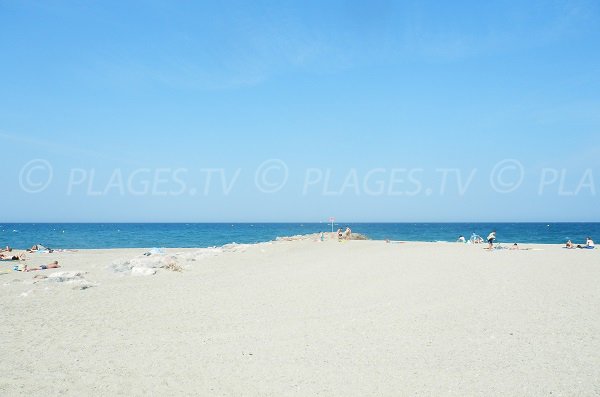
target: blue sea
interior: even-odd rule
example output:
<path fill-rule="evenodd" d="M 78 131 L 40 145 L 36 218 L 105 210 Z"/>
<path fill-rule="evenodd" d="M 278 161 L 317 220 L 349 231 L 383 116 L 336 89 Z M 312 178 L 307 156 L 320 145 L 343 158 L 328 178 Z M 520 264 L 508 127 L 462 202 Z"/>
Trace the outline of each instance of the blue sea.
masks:
<path fill-rule="evenodd" d="M 42 223 L 38 224 L 26 223 L 0 223 L 0 246 L 9 245 L 14 248 L 23 249 L 38 244 L 57 249 L 178 247 L 201 247 L 218 246 L 233 242 L 240 243 L 253 243 L 273 240 L 277 237 L 331 231 L 331 224 L 323 223 Z M 570 239 L 576 243 L 584 243 L 587 236 L 600 240 L 600 223 L 335 223 L 333 229 L 351 227 L 352 231 L 363 234 L 372 239 L 386 239 L 406 241 L 455 241 L 461 235 L 468 239 L 473 232 L 485 238 L 490 231 L 497 230 L 497 242 L 542 243 L 561 244 Z"/>

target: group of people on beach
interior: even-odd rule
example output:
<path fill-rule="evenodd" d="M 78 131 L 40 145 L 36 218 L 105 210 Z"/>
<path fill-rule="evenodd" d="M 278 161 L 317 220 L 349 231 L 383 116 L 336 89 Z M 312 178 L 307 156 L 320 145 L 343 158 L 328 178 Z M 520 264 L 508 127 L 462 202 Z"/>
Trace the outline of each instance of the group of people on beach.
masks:
<path fill-rule="evenodd" d="M 350 228 L 348 227 L 347 226 L 344 232 L 343 233 L 341 228 L 340 227 L 337 231 L 337 234 L 338 240 L 350 240 L 352 236 L 352 232 Z"/>
<path fill-rule="evenodd" d="M 470 237 L 467 241 L 464 236 L 460 235 L 457 241 L 457 242 L 461 243 L 476 244 L 480 244 L 484 243 L 484 239 L 480 236 L 473 232 Z M 496 231 L 494 230 L 487 237 L 488 247 L 490 250 L 493 246 L 493 243 L 496 239 Z"/>
<path fill-rule="evenodd" d="M 345 231 L 343 231 L 340 227 L 334 235 L 332 232 L 332 238 L 336 238 L 334 237 L 337 236 L 338 241 L 346 240 L 350 240 L 352 236 L 352 232 L 350 228 L 351 227 L 346 227 Z M 321 242 L 325 241 L 325 233 L 321 231 L 319 234 L 319 239 Z"/>
<path fill-rule="evenodd" d="M 0 260 L 3 261 L 12 261 L 25 260 L 26 256 L 25 252 L 22 253 L 17 255 L 13 253 L 13 249 L 11 247 L 7 246 L 6 248 L 0 249 Z"/>
<path fill-rule="evenodd" d="M 576 248 L 585 249 L 595 249 L 595 244 L 591 237 L 588 236 L 585 245 L 580 244 L 576 245 L 571 242 L 570 238 L 566 243 L 565 248 L 572 249 Z M 459 236 L 457 242 L 462 243 L 480 244 L 484 242 L 483 238 L 473 232 L 468 242 L 463 235 Z M 496 232 L 494 229 L 487 237 L 487 241 L 488 245 L 487 249 L 494 249 L 494 243 L 496 240 Z M 510 249 L 519 249 L 518 243 L 515 242 Z"/>
<path fill-rule="evenodd" d="M 13 254 L 13 248 L 9 246 L 0 249 L 0 259 L 5 261 L 10 260 L 26 260 L 26 253 L 33 253 L 42 252 L 51 253 L 55 251 L 40 244 L 35 244 L 30 248 L 26 249 L 23 253 L 17 255 Z"/>
<path fill-rule="evenodd" d="M 54 251 L 38 244 L 33 246 L 29 249 L 19 254 L 13 253 L 13 249 L 9 245 L 4 248 L 0 249 L 0 261 L 23 261 L 27 260 L 26 253 L 43 252 L 48 252 L 50 253 Z M 50 269 L 56 268 L 60 268 L 58 261 L 54 261 L 48 264 L 43 264 L 38 266 L 30 267 L 26 264 L 22 267 L 19 265 L 15 265 L 12 270 L 26 272 Z"/>
<path fill-rule="evenodd" d="M 573 249 L 577 248 L 582 249 L 594 249 L 595 247 L 594 241 L 593 241 L 591 237 L 588 236 L 585 245 L 583 245 L 579 244 L 575 246 L 570 239 L 566 242 L 566 244 L 565 248 L 569 249 Z"/>

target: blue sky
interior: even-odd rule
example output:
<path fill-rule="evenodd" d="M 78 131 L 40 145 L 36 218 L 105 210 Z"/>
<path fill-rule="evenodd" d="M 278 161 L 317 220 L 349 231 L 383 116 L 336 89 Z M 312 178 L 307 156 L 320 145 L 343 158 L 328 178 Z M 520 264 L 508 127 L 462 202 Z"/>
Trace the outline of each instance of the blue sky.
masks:
<path fill-rule="evenodd" d="M 380 1 L 286 2 L 120 2 L 0 1 L 0 141 L 3 147 L 1 221 L 107 221 L 320 221 L 334 215 L 339 221 L 600 221 L 600 5 L 594 1 L 475 2 Z"/>

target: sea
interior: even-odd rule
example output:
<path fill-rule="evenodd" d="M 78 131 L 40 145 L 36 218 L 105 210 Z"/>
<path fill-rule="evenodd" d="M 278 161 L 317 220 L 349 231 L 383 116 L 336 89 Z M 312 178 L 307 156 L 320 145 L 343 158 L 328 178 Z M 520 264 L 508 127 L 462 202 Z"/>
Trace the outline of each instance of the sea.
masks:
<path fill-rule="evenodd" d="M 220 246 L 231 243 L 253 243 L 271 241 L 279 237 L 332 231 L 332 223 L 5 223 L 0 225 L 0 247 L 8 245 L 17 249 L 26 249 L 37 243 L 55 249 L 149 248 L 154 247 L 179 248 Z M 497 233 L 497 242 L 506 243 L 526 243 L 563 244 L 569 239 L 576 243 L 585 243 L 586 237 L 591 236 L 600 240 L 600 223 L 354 223 L 333 223 L 333 230 L 350 227 L 353 232 L 362 234 L 373 240 L 421 241 L 430 242 L 442 241 L 453 242 L 461 235 L 468 239 L 474 233 L 484 238 L 495 229 Z"/>

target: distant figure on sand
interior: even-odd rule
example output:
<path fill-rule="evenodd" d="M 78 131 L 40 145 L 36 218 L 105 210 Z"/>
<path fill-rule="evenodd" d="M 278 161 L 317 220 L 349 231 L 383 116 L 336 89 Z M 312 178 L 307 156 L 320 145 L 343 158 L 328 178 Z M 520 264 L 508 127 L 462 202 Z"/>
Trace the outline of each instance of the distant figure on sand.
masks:
<path fill-rule="evenodd" d="M 320 237 L 319 238 L 322 243 L 324 240 L 324 234 L 321 230 L 320 235 Z"/>
<path fill-rule="evenodd" d="M 519 250 L 519 247 L 517 243 L 515 242 L 511 248 L 509 249 L 514 250 Z"/>
<path fill-rule="evenodd" d="M 579 245 L 576 246 L 576 248 L 590 249 L 594 249 L 595 247 L 594 241 L 590 238 L 592 237 L 587 237 L 586 241 L 585 246 Z"/>
<path fill-rule="evenodd" d="M 341 240 L 343 236 L 342 230 L 340 227 L 337 231 L 337 236 L 339 240 Z"/>
<path fill-rule="evenodd" d="M 496 238 L 496 231 L 494 230 L 489 234 L 487 238 L 488 244 L 488 249 L 492 250 L 494 241 Z"/>
<path fill-rule="evenodd" d="M 26 260 L 25 253 L 24 251 L 23 253 L 22 253 L 18 255 L 11 255 L 7 257 L 5 257 L 5 254 L 0 253 L 0 260 L 5 261 L 15 261 L 19 260 L 23 261 Z"/>
<path fill-rule="evenodd" d="M 477 234 L 473 232 L 469 240 L 470 243 L 475 244 L 479 244 L 483 243 L 483 238 L 478 235 Z"/>
<path fill-rule="evenodd" d="M 587 237 L 586 242 L 586 244 L 585 248 L 592 249 L 596 248 L 594 242 L 591 237 Z"/>
<path fill-rule="evenodd" d="M 350 228 L 348 226 L 343 234 L 343 238 L 347 240 L 349 240 L 351 237 L 352 233 Z"/>
<path fill-rule="evenodd" d="M 566 244 L 565 248 L 570 249 L 571 249 L 575 248 L 571 240 L 569 239 L 566 243 Z"/>
<path fill-rule="evenodd" d="M 465 237 L 461 235 L 458 239 L 457 242 L 462 243 L 466 243 L 466 241 Z"/>
<path fill-rule="evenodd" d="M 30 252 L 47 251 L 52 254 L 53 250 L 44 246 L 40 244 L 35 244 L 37 245 L 34 245 L 29 249 L 26 251 Z"/>
<path fill-rule="evenodd" d="M 25 272 L 43 270 L 55 268 L 60 268 L 60 266 L 58 263 L 58 261 L 55 261 L 47 265 L 40 265 L 39 267 L 29 268 L 26 264 L 23 271 Z"/>

